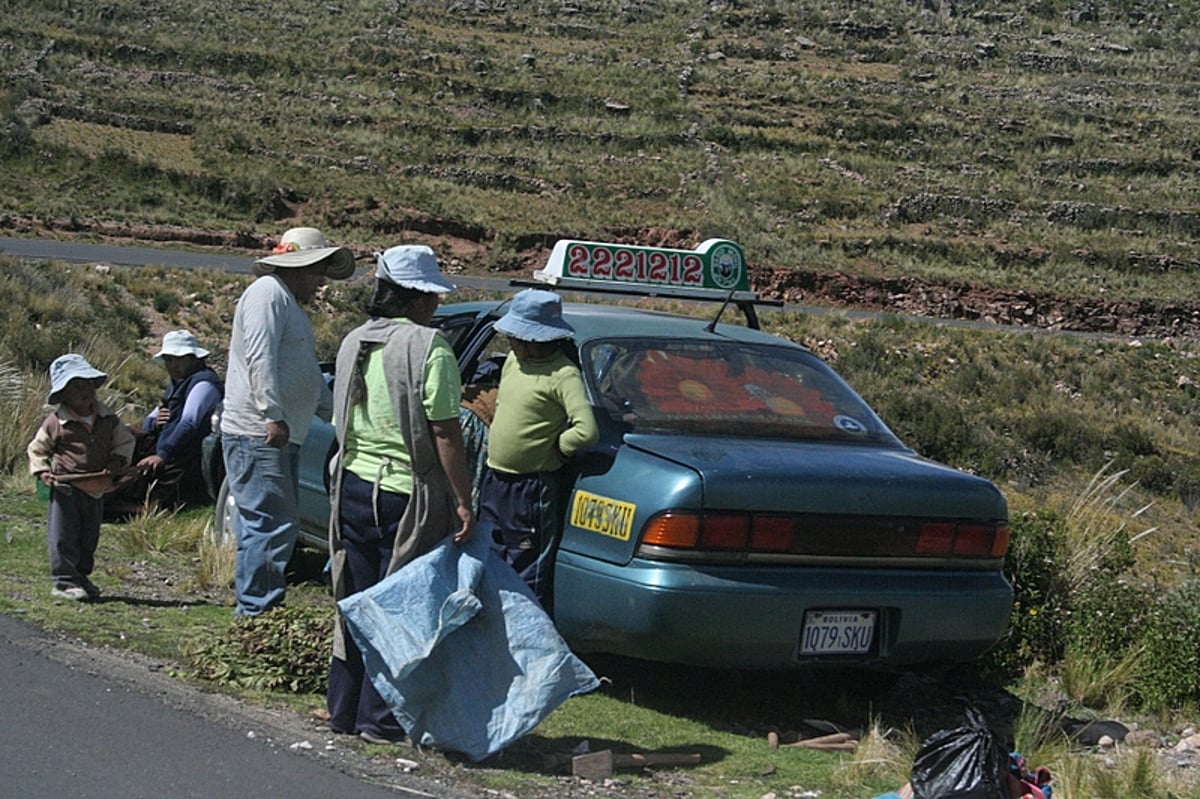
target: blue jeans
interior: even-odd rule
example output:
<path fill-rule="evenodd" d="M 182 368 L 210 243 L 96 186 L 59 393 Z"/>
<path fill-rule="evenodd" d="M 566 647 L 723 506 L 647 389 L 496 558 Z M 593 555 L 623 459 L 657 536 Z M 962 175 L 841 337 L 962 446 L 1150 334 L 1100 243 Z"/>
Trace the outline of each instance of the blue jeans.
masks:
<path fill-rule="evenodd" d="M 285 570 L 293 552 L 298 536 L 298 487 L 299 445 L 289 444 L 283 448 L 270 447 L 262 439 L 222 434 L 223 454 L 230 493 L 238 510 L 236 518 L 237 545 L 235 583 L 236 597 L 235 616 L 258 615 L 282 603 L 287 589 Z"/>

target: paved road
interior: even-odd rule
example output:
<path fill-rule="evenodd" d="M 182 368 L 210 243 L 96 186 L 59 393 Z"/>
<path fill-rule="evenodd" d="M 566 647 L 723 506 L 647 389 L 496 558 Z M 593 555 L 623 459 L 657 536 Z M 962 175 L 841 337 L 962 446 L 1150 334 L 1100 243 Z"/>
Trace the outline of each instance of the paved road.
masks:
<path fill-rule="evenodd" d="M 57 797 L 108 799 L 218 797 L 305 798 L 354 797 L 358 799 L 445 796 L 443 792 L 371 785 L 334 768 L 337 755 L 325 750 L 325 737 L 315 729 L 307 739 L 317 751 L 291 749 L 299 740 L 267 711 L 245 707 L 225 697 L 215 697 L 188 689 L 165 675 L 152 673 L 144 664 L 55 639 L 9 617 L 0 614 L 0 796 L 10 799 Z"/>
<path fill-rule="evenodd" d="M 236 273 L 252 273 L 253 258 L 213 253 L 202 253 L 176 249 L 120 246 L 40 239 L 28 239 L 0 237 L 0 254 L 36 260 L 60 260 L 75 263 L 90 263 L 129 266 L 159 265 L 174 268 L 214 268 Z M 475 289 L 505 291 L 509 288 L 507 279 L 459 276 L 453 278 L 456 284 Z"/>
<path fill-rule="evenodd" d="M 234 272 L 247 273 L 252 272 L 253 258 L 224 255 L 216 253 L 201 253 L 178 250 L 105 245 L 42 239 L 28 239 L 0 237 L 0 253 L 20 258 L 61 260 L 78 263 L 100 263 L 120 265 L 159 265 L 188 268 L 216 268 Z"/>

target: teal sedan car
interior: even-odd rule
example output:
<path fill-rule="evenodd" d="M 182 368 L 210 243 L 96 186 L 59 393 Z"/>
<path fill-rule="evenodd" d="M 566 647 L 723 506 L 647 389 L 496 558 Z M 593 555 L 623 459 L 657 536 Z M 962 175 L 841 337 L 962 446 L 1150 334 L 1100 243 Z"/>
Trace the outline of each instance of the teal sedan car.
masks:
<path fill-rule="evenodd" d="M 566 302 L 563 316 L 574 327 L 578 359 L 601 431 L 598 443 L 571 463 L 572 486 L 554 568 L 553 619 L 573 649 L 700 666 L 774 670 L 837 666 L 897 668 L 971 661 L 1006 633 L 1013 593 L 1002 572 L 1009 534 L 1006 501 L 993 483 L 922 457 L 902 443 L 838 374 L 806 348 L 759 330 L 740 247 L 717 239 L 690 252 L 591 242 L 559 242 L 546 268 L 534 274 L 542 284 L 565 291 L 590 289 L 721 302 L 707 319 L 662 313 L 613 303 Z M 437 319 L 457 352 L 467 395 L 477 399 L 492 389 L 509 347 L 493 325 L 506 311 L 505 303 L 474 303 L 443 305 Z M 329 509 L 323 477 L 331 430 L 319 422 L 302 450 L 302 514 L 314 543 L 323 544 Z M 477 458 L 486 450 L 487 413 L 463 410 L 464 428 Z M 745 310 L 749 325 L 717 322 L 729 303 Z M 231 514 L 226 491 L 218 505 L 218 525 L 229 526 Z"/>

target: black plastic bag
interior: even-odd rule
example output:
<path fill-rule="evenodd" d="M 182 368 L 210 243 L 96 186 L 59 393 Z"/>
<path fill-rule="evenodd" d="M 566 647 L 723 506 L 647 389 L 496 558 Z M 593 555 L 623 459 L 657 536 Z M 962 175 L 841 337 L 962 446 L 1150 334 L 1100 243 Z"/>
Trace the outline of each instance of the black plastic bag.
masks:
<path fill-rule="evenodd" d="M 967 724 L 961 727 L 938 731 L 923 742 L 915 757 L 910 779 L 914 799 L 1003 799 L 1001 778 L 1007 765 L 1007 758 L 998 741 L 979 714 L 969 709 L 967 713 Z"/>

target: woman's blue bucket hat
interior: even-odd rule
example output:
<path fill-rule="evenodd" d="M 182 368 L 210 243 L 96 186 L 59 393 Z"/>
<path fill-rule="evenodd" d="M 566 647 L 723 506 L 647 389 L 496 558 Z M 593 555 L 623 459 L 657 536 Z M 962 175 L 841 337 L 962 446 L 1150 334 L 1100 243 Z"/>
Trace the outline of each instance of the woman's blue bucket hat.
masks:
<path fill-rule="evenodd" d="M 538 289 L 527 289 L 517 293 L 512 300 L 508 311 L 495 325 L 495 329 L 511 337 L 525 341 L 538 342 L 547 342 L 571 337 L 575 330 L 562 318 L 562 301 L 560 296 L 554 292 Z"/>

